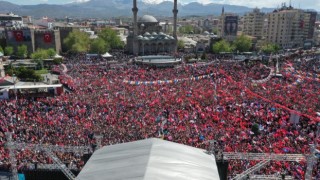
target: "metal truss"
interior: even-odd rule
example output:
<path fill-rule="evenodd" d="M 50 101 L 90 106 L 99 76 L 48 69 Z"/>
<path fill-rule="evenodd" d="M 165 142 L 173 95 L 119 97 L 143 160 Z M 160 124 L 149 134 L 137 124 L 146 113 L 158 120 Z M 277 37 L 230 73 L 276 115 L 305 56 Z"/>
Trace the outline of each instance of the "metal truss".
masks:
<path fill-rule="evenodd" d="M 246 153 L 228 152 L 223 152 L 223 159 L 226 160 L 234 159 L 239 160 L 252 160 L 259 161 L 264 160 L 283 161 L 294 161 L 298 162 L 302 160 L 306 160 L 307 159 L 305 155 L 299 154 L 283 154 L 265 153 Z"/>
<path fill-rule="evenodd" d="M 245 179 L 251 174 L 256 173 L 254 172 L 258 171 L 270 162 L 270 160 L 264 160 L 258 163 L 254 166 L 250 168 L 243 172 L 244 173 L 239 174 L 232 179 L 234 180 L 241 180 Z"/>
<path fill-rule="evenodd" d="M 69 152 L 74 153 L 78 153 L 83 154 L 91 152 L 91 148 L 88 146 L 61 146 L 55 145 L 37 144 L 19 143 L 13 143 L 11 147 L 11 148 L 16 149 L 30 149 L 42 151 L 46 149 L 50 149 L 51 151 L 58 152 L 68 153 Z"/>
<path fill-rule="evenodd" d="M 250 175 L 250 177 L 249 175 L 250 179 L 261 180 L 282 180 L 282 178 L 278 175 Z M 291 176 L 285 176 L 285 180 L 293 180 L 293 177 Z"/>
<path fill-rule="evenodd" d="M 11 169 L 14 179 L 15 180 L 18 178 L 17 173 L 17 161 L 15 157 L 14 150 L 29 149 L 45 152 L 53 161 L 56 168 L 61 170 L 66 176 L 69 180 L 75 180 L 76 176 L 67 168 L 65 164 L 61 162 L 61 160 L 52 152 L 58 152 L 69 153 L 67 152 L 83 154 L 91 152 L 91 148 L 87 146 L 62 146 L 54 145 L 38 144 L 18 143 L 14 143 L 12 140 L 12 133 L 8 132 L 6 134 L 7 138 L 7 141 L 6 146 L 9 151 L 10 162 L 11 164 Z"/>
<path fill-rule="evenodd" d="M 57 169 L 59 169 L 66 175 L 69 180 L 75 180 L 76 178 L 76 176 L 70 171 L 71 170 L 67 168 L 65 164 L 61 162 L 59 158 L 49 149 L 45 149 L 45 153 L 54 161 L 54 165 L 55 165 Z"/>

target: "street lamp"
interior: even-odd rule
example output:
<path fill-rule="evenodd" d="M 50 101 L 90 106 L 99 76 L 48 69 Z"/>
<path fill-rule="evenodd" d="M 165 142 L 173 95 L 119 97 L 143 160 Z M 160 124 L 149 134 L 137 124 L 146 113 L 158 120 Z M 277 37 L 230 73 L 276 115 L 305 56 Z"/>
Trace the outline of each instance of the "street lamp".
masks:
<path fill-rule="evenodd" d="M 16 84 L 17 76 L 16 78 L 15 74 L 13 74 L 13 78 L 12 76 L 14 83 L 14 90 L 15 98 L 17 101 L 17 93 L 16 88 Z"/>

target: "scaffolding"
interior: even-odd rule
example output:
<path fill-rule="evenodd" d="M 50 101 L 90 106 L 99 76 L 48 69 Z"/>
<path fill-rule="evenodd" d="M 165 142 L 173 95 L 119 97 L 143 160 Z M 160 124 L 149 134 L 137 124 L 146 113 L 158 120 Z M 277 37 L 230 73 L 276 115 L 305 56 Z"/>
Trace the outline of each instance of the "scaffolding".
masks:
<path fill-rule="evenodd" d="M 9 151 L 9 156 L 11 165 L 11 169 L 13 177 L 14 180 L 18 179 L 17 172 L 17 161 L 15 157 L 14 150 L 26 149 L 30 149 L 38 151 L 42 151 L 46 153 L 53 161 L 55 167 L 63 172 L 69 180 L 74 180 L 78 179 L 76 177 L 67 166 L 63 163 L 61 161 L 54 153 L 55 152 L 61 152 L 65 153 L 67 152 L 83 154 L 91 152 L 91 148 L 87 146 L 62 146 L 54 145 L 38 144 L 18 143 L 14 143 L 12 140 L 12 133 L 8 132 L 6 132 L 7 140 L 6 146 Z"/>
<path fill-rule="evenodd" d="M 265 153 L 244 153 L 228 152 L 224 152 L 223 155 L 223 159 L 226 160 L 232 159 L 237 160 L 253 160 L 258 161 L 265 160 L 284 161 L 294 161 L 298 162 L 302 160 L 306 160 L 306 156 L 301 154 L 283 154 Z"/>
<path fill-rule="evenodd" d="M 17 163 L 17 162 L 14 152 L 14 147 L 13 149 L 14 144 L 12 140 L 12 133 L 8 132 L 5 133 L 7 139 L 7 143 L 6 144 L 7 148 L 9 151 L 9 159 L 11 166 L 11 170 L 13 178 L 13 180 L 18 180 Z"/>
<path fill-rule="evenodd" d="M 60 161 L 60 160 L 50 149 L 46 148 L 45 151 L 46 154 L 54 161 L 54 165 L 59 169 L 66 175 L 69 180 L 76 180 L 76 176 L 70 171 L 71 170 L 67 168 L 65 164 Z"/>
<path fill-rule="evenodd" d="M 282 176 L 281 178 L 280 175 L 250 175 L 250 177 L 249 175 L 250 179 L 261 180 L 283 180 Z M 287 180 L 292 180 L 295 179 L 291 176 L 285 176 L 284 179 Z"/>
<path fill-rule="evenodd" d="M 234 180 L 241 180 L 245 179 L 251 174 L 256 173 L 254 172 L 258 171 L 266 165 L 269 164 L 270 160 L 264 160 L 258 163 L 254 166 L 250 168 L 243 172 L 244 173 L 239 174 L 232 179 Z"/>
<path fill-rule="evenodd" d="M 284 154 L 264 153 L 242 153 L 228 152 L 224 152 L 223 155 L 223 159 L 226 160 L 234 159 L 235 160 L 248 160 L 261 161 L 259 163 L 243 172 L 244 173 L 239 174 L 232 179 L 237 180 L 242 180 L 255 175 L 252 175 L 257 171 L 258 171 L 265 166 L 271 161 L 283 161 L 300 162 L 301 160 L 305 160 L 308 158 L 304 155 L 300 154 Z M 277 178 L 279 177 L 272 177 L 271 179 Z M 267 177 L 268 176 L 263 177 L 266 179 Z M 313 167 L 312 165 L 311 170 Z"/>
<path fill-rule="evenodd" d="M 30 149 L 37 150 L 41 151 L 45 149 L 50 149 L 51 151 L 58 152 L 69 153 L 67 152 L 74 153 L 78 153 L 82 154 L 89 153 L 91 152 L 91 148 L 88 146 L 60 146 L 56 145 L 38 144 L 37 144 L 19 143 L 13 143 L 12 146 L 13 149 Z"/>

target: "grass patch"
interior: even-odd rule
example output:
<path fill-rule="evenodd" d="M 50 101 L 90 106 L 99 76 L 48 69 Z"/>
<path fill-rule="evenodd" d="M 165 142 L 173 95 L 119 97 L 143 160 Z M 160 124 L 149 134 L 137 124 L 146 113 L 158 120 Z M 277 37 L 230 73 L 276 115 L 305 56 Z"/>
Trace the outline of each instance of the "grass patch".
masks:
<path fill-rule="evenodd" d="M 44 74 L 48 74 L 50 72 L 46 69 L 43 69 L 39 70 L 35 70 L 35 73 L 38 75 Z"/>

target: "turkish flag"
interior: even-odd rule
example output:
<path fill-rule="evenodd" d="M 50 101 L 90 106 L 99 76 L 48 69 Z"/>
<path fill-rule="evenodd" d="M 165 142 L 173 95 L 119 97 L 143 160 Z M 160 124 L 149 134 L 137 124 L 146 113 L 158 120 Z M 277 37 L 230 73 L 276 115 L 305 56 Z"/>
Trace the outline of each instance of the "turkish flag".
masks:
<path fill-rule="evenodd" d="M 23 32 L 21 31 L 13 31 L 14 36 L 17 42 L 18 41 L 23 41 L 24 37 L 23 39 Z"/>
<path fill-rule="evenodd" d="M 51 35 L 50 33 L 45 33 L 43 37 L 45 43 L 51 43 L 52 40 Z"/>

